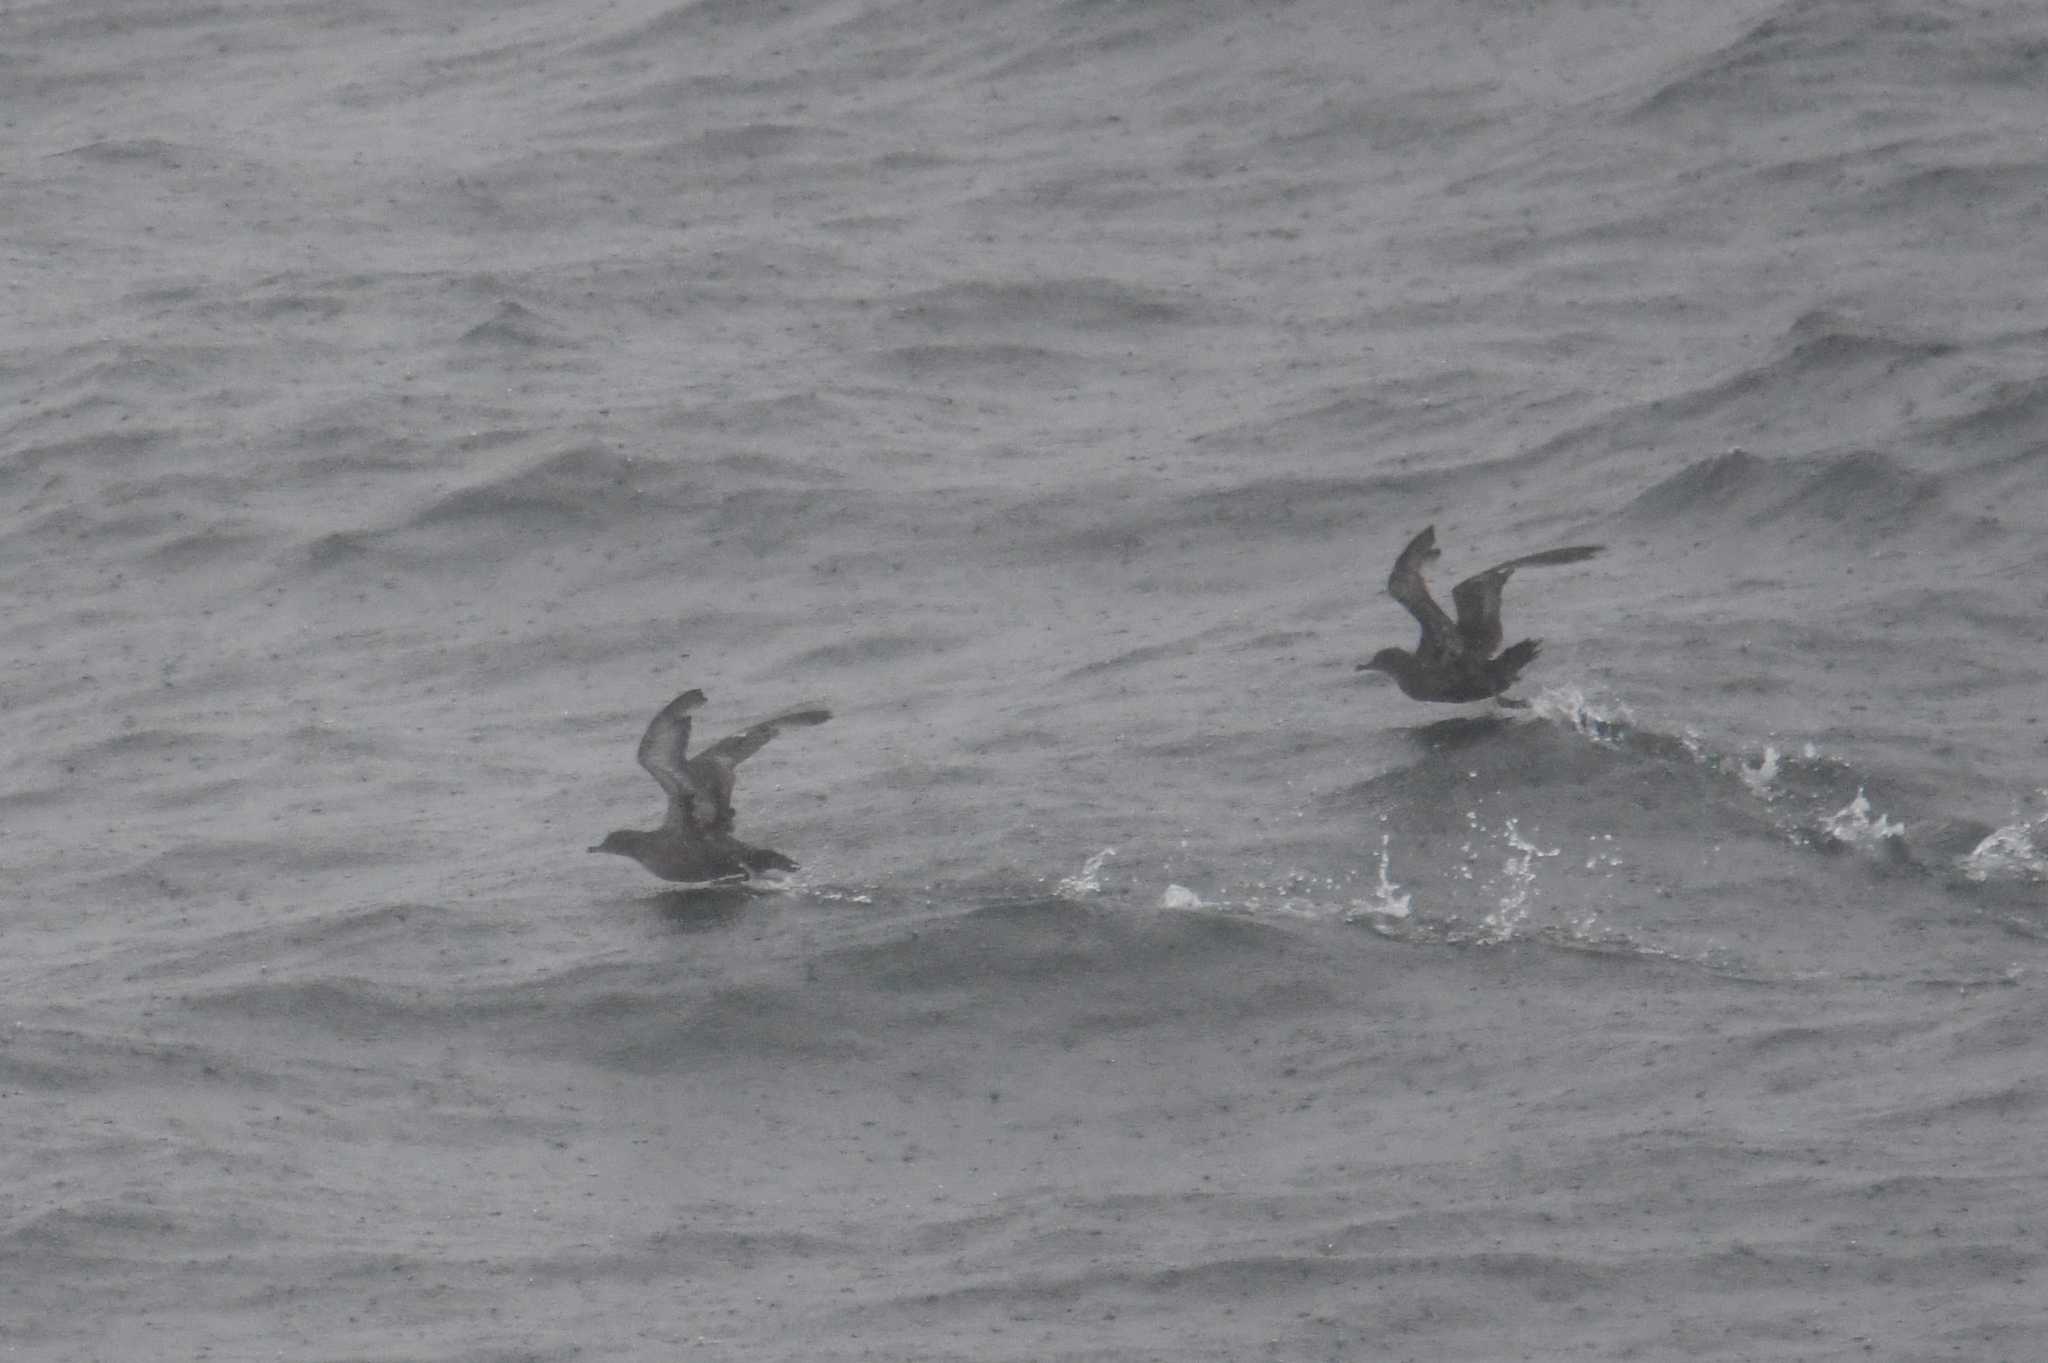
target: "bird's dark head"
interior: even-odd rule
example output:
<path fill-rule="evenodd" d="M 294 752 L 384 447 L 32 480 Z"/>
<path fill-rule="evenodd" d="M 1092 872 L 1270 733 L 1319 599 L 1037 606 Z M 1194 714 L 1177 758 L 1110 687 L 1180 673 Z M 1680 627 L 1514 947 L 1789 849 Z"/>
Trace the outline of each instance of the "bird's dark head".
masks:
<path fill-rule="evenodd" d="M 616 830 L 606 835 L 600 844 L 585 849 L 591 853 L 610 853 L 632 857 L 637 856 L 637 847 L 641 834 L 634 830 Z"/>
<path fill-rule="evenodd" d="M 1355 670 L 1380 672 L 1396 678 L 1400 676 L 1411 660 L 1411 655 L 1398 648 L 1388 647 L 1380 650 L 1368 661 L 1358 664 Z"/>

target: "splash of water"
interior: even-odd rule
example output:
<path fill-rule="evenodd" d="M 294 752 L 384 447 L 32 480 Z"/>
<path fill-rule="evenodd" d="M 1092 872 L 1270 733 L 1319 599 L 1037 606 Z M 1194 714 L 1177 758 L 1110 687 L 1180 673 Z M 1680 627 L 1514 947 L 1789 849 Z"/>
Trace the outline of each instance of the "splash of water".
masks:
<path fill-rule="evenodd" d="M 1401 892 L 1400 886 L 1390 877 L 1390 836 L 1383 833 L 1373 900 L 1362 902 L 1354 901 L 1351 911 L 1346 914 L 1346 921 L 1355 921 L 1361 916 L 1380 919 L 1407 919 L 1412 913 L 1412 895 Z"/>
<path fill-rule="evenodd" d="M 1497 905 L 1481 922 L 1481 940 L 1496 943 L 1510 940 L 1528 915 L 1530 898 L 1537 879 L 1534 863 L 1536 859 L 1558 857 L 1562 849 L 1541 849 L 1520 835 L 1515 818 L 1504 821 L 1504 839 L 1516 853 L 1505 860 L 1502 870 L 1507 886 Z"/>
<path fill-rule="evenodd" d="M 1695 728 L 1687 727 L 1679 736 L 1680 743 L 1695 763 L 1704 764 L 1710 762 L 1711 752 L 1705 740 Z"/>
<path fill-rule="evenodd" d="M 1619 701 L 1597 701 L 1588 697 L 1577 687 L 1545 688 L 1531 703 L 1531 713 L 1538 718 L 1558 724 L 1598 743 L 1615 744 L 1625 739 L 1634 728 L 1634 717 L 1629 708 Z"/>
<path fill-rule="evenodd" d="M 1115 848 L 1104 848 L 1089 858 L 1077 873 L 1061 879 L 1055 887 L 1055 893 L 1061 898 L 1082 898 L 1099 893 L 1102 887 L 1100 874 L 1105 863 L 1115 855 Z"/>
<path fill-rule="evenodd" d="M 1782 756 L 1774 745 L 1766 745 L 1754 768 L 1746 762 L 1738 763 L 1738 773 L 1744 783 L 1757 798 L 1766 802 L 1774 800 L 1778 793 L 1776 785 L 1781 773 Z"/>
<path fill-rule="evenodd" d="M 1583 869 L 1590 872 L 1615 869 L 1625 864 L 1612 845 L 1616 841 L 1612 833 L 1587 835 L 1590 846 Z M 1602 842 L 1609 844 L 1604 849 L 1600 846 Z"/>
<path fill-rule="evenodd" d="M 1170 883 L 1162 894 L 1158 906 L 1164 909 L 1196 910 L 1208 907 L 1195 891 L 1177 883 Z"/>
<path fill-rule="evenodd" d="M 1990 833 L 1959 863 L 1963 875 L 1972 882 L 1981 883 L 1993 880 L 2048 881 L 2048 812 L 2032 819 L 2021 818 Z M 2043 801 L 2048 801 L 2048 788 L 2038 794 Z"/>
<path fill-rule="evenodd" d="M 1875 816 L 1863 789 L 1859 788 L 1856 797 L 1846 806 L 1829 817 L 1823 824 L 1823 831 L 1837 842 L 1862 850 L 1885 850 L 1885 844 L 1901 839 L 1905 831 L 1905 824 L 1892 821 L 1880 814 Z"/>

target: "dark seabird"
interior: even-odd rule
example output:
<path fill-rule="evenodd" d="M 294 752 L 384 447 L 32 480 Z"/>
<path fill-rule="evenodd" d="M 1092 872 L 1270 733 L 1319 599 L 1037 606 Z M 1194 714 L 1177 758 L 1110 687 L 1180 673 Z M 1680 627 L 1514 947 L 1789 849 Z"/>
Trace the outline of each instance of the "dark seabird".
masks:
<path fill-rule="evenodd" d="M 653 874 L 666 880 L 697 883 L 738 879 L 766 870 L 795 870 L 797 863 L 775 850 L 747 845 L 733 836 L 734 814 L 732 801 L 737 765 L 760 749 L 785 726 L 812 726 L 829 720 L 831 711 L 821 706 L 800 707 L 767 719 L 716 743 L 694 757 L 686 756 L 691 727 L 690 712 L 706 701 L 703 691 L 693 688 L 676 697 L 653 718 L 639 745 L 637 759 L 667 794 L 667 819 L 658 830 L 616 830 L 589 851 L 614 853 L 634 858 Z"/>
<path fill-rule="evenodd" d="M 1390 647 L 1381 650 L 1357 668 L 1390 674 L 1404 694 L 1416 700 L 1457 703 L 1499 698 L 1502 705 L 1525 705 L 1501 696 L 1539 652 L 1540 640 L 1527 638 L 1502 651 L 1501 598 L 1506 581 L 1517 568 L 1575 563 L 1601 553 L 1604 545 L 1580 545 L 1539 552 L 1501 563 L 1459 583 L 1452 592 L 1457 614 L 1455 622 L 1431 596 L 1422 575 L 1422 565 L 1440 557 L 1433 525 L 1416 535 L 1399 555 L 1388 582 L 1388 593 L 1418 619 L 1422 636 L 1415 652 Z"/>

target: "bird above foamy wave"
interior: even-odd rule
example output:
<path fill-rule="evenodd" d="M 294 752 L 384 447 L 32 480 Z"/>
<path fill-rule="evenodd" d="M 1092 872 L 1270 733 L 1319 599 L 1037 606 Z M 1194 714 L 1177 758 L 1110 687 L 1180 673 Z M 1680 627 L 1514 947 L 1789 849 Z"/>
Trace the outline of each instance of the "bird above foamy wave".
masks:
<path fill-rule="evenodd" d="M 668 796 L 667 818 L 658 830 L 615 830 L 588 851 L 631 856 L 651 873 L 666 880 L 696 883 L 738 880 L 765 870 L 795 870 L 797 863 L 777 850 L 747 845 L 732 835 L 734 812 L 732 801 L 737 766 L 786 727 L 819 725 L 831 717 L 828 708 L 812 704 L 784 712 L 721 740 L 693 757 L 687 755 L 692 711 L 706 702 L 705 692 L 693 688 L 676 697 L 652 719 L 639 745 L 637 759 Z"/>
<path fill-rule="evenodd" d="M 1423 565 L 1440 557 L 1433 524 L 1414 537 L 1399 555 L 1387 585 L 1388 593 L 1414 616 L 1421 626 L 1421 639 L 1414 652 L 1392 647 L 1382 649 L 1356 670 L 1390 674 L 1403 693 L 1416 700 L 1455 703 L 1497 698 L 1502 705 L 1527 705 L 1502 696 L 1539 652 L 1540 640 L 1527 638 L 1502 651 L 1501 600 L 1505 584 L 1516 568 L 1579 563 L 1604 551 L 1601 545 L 1569 546 L 1522 556 L 1497 565 L 1460 582 L 1452 591 L 1457 614 L 1455 622 L 1431 596 L 1422 575 Z"/>

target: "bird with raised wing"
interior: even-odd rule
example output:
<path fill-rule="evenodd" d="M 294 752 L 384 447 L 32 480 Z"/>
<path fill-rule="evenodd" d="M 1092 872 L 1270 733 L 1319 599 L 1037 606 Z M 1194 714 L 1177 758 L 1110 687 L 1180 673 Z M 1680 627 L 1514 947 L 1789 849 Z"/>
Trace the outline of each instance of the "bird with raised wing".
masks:
<path fill-rule="evenodd" d="M 1389 674 L 1405 695 L 1421 701 L 1456 703 L 1495 699 L 1505 706 L 1527 705 L 1502 696 L 1540 652 L 1540 639 L 1525 639 L 1502 651 L 1501 595 L 1509 578 L 1517 568 L 1577 563 L 1603 552 L 1604 545 L 1569 546 L 1517 557 L 1463 580 L 1453 590 L 1455 621 L 1432 597 L 1421 573 L 1424 565 L 1440 557 L 1433 524 L 1415 536 L 1400 553 L 1387 583 L 1388 593 L 1415 617 L 1421 628 L 1421 638 L 1414 652 L 1392 647 L 1382 649 L 1356 670 Z"/>
<path fill-rule="evenodd" d="M 630 856 L 656 876 L 671 881 L 697 883 L 738 880 L 763 871 L 796 869 L 797 862 L 773 849 L 751 846 L 733 837 L 734 817 L 733 797 L 737 766 L 785 728 L 820 724 L 831 718 L 829 709 L 817 704 L 788 710 L 723 739 L 694 756 L 688 754 L 692 711 L 706 702 L 705 692 L 693 688 L 676 697 L 652 719 L 640 743 L 636 757 L 668 797 L 667 817 L 660 828 L 649 830 L 616 830 L 588 850 Z"/>

